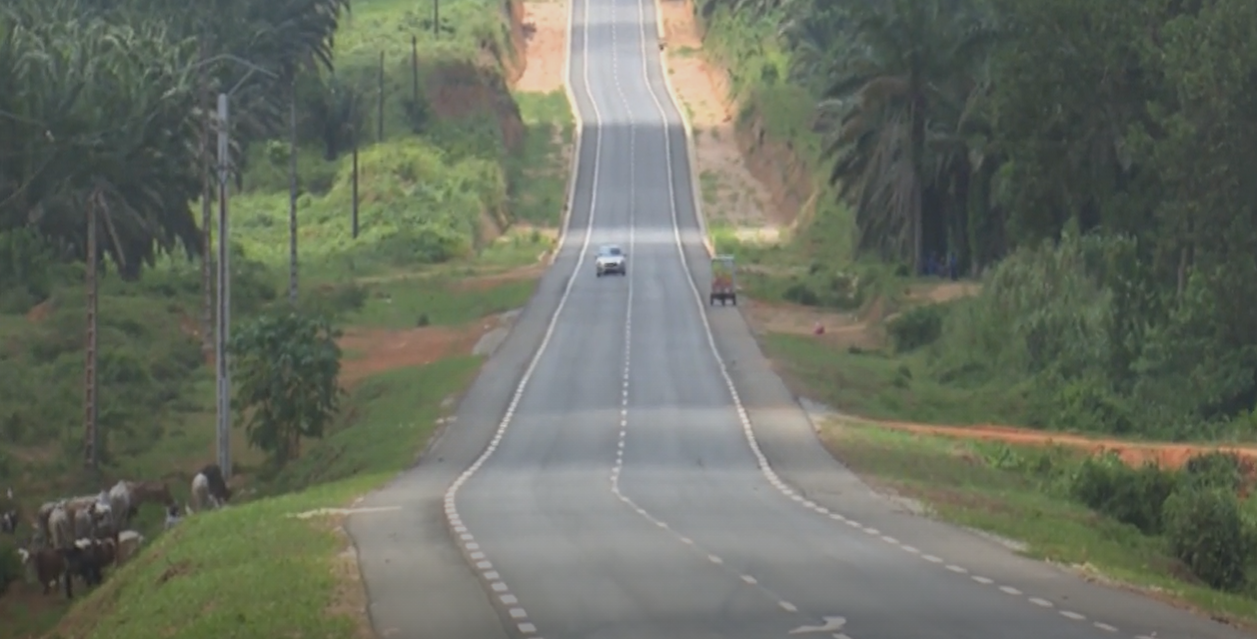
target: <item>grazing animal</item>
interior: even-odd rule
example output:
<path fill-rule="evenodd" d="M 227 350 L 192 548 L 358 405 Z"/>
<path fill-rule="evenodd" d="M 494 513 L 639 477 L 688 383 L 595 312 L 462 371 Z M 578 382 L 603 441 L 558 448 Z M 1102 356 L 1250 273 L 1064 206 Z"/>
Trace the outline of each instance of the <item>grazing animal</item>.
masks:
<path fill-rule="evenodd" d="M 73 532 L 75 540 L 88 539 L 94 538 L 96 534 L 98 520 L 96 510 L 96 505 L 92 504 L 85 508 L 72 512 L 73 522 Z"/>
<path fill-rule="evenodd" d="M 231 495 L 231 489 L 227 486 L 222 474 L 221 470 L 217 464 L 210 464 L 202 469 L 192 480 L 192 497 L 188 512 L 198 512 L 211 507 L 220 508 L 227 503 Z"/>
<path fill-rule="evenodd" d="M 76 567 L 72 561 L 71 566 L 89 587 L 102 583 L 104 569 L 114 563 L 117 556 L 117 544 L 113 538 L 100 540 L 90 539 L 78 540 L 75 545 L 78 552 Z"/>
<path fill-rule="evenodd" d="M 47 526 L 49 533 L 47 537 L 51 548 L 55 550 L 64 551 L 73 549 L 75 540 L 73 524 L 68 509 L 60 505 L 53 508 L 48 517 Z"/>
<path fill-rule="evenodd" d="M 18 527 L 18 523 L 20 519 L 20 509 L 16 502 L 12 488 L 8 488 L 6 492 L 7 497 L 0 509 L 0 532 L 7 534 L 14 534 Z"/>
<path fill-rule="evenodd" d="M 49 517 L 56 508 L 60 507 L 68 511 L 73 522 L 73 514 L 78 511 L 89 507 L 98 501 L 98 495 L 82 496 L 45 503 L 37 510 L 36 525 L 46 539 L 51 539 L 51 530 L 49 524 Z"/>
<path fill-rule="evenodd" d="M 137 553 L 144 540 L 143 535 L 133 530 L 121 531 L 117 539 L 116 562 L 119 565 L 127 561 Z"/>
<path fill-rule="evenodd" d="M 44 596 L 49 594 L 59 579 L 70 578 L 66 573 L 66 562 L 63 553 L 50 548 L 39 548 L 31 550 L 23 548 L 18 550 L 22 564 L 27 571 L 34 574 L 35 578 L 42 587 Z"/>
<path fill-rule="evenodd" d="M 0 532 L 7 534 L 15 534 L 17 530 L 19 522 L 19 512 L 15 509 L 0 514 Z"/>
<path fill-rule="evenodd" d="M 108 490 L 108 500 L 113 511 L 118 515 L 115 522 L 118 530 L 124 530 L 143 504 L 150 503 L 160 504 L 167 507 L 175 503 L 166 483 L 159 481 L 135 481 L 121 480 Z"/>
<path fill-rule="evenodd" d="M 167 509 L 164 529 L 168 530 L 178 524 L 181 519 L 179 506 L 176 504 L 172 504 Z"/>

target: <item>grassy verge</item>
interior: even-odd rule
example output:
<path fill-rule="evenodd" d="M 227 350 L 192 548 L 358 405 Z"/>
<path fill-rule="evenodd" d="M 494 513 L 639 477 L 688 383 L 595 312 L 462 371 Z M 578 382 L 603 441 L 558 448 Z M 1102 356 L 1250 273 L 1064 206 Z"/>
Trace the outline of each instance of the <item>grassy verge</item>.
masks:
<path fill-rule="evenodd" d="M 468 286 L 454 274 L 421 278 L 405 278 L 370 284 L 362 294 L 367 297 L 362 306 L 347 316 L 346 323 L 358 327 L 402 329 L 430 325 L 458 325 L 476 319 L 522 307 L 532 295 L 536 282 L 530 278 L 504 281 L 476 287 Z"/>
<path fill-rule="evenodd" d="M 525 304 L 533 289 L 540 258 L 553 249 L 568 167 L 561 151 L 573 134 L 571 116 L 561 95 L 512 95 L 503 79 L 521 64 L 501 0 L 446 0 L 440 4 L 445 31 L 438 40 L 421 26 L 433 8 L 429 1 L 379 0 L 355 7 L 336 38 L 335 83 L 365 99 L 359 168 L 360 236 L 351 238 L 351 154 L 343 143 L 333 154 L 318 135 L 320 110 L 302 102 L 298 161 L 302 304 L 328 312 L 350 331 L 387 335 L 430 324 L 464 339 L 469 323 Z M 136 283 L 105 277 L 100 294 L 100 425 L 107 455 L 100 476 L 82 471 L 82 341 L 85 311 L 82 267 L 51 264 L 23 290 L 0 290 L 0 483 L 12 487 L 28 515 L 44 499 L 95 491 L 117 479 L 165 479 L 179 500 L 185 499 L 190 473 L 213 457 L 213 375 L 200 350 L 201 282 L 198 263 L 174 258 L 161 260 Z M 312 494 L 241 506 L 226 516 L 242 538 L 240 545 L 205 551 L 227 556 L 206 562 L 191 587 L 209 591 L 225 583 L 271 580 L 221 606 L 247 615 L 279 580 L 305 583 L 306 570 L 322 570 L 327 530 L 301 522 L 281 522 L 257 534 L 292 534 L 293 553 L 256 541 L 250 527 L 279 509 L 326 505 L 371 487 L 370 475 L 386 476 L 409 463 L 429 436 L 438 405 L 472 377 L 479 359 L 461 354 L 423 367 L 402 369 L 358 380 L 337 428 L 324 441 L 305 443 L 303 457 L 275 476 L 263 476 L 261 455 L 247 448 L 242 430 L 233 437 L 237 479 L 268 495 L 333 481 Z M 256 142 L 245 151 L 243 190 L 233 194 L 233 314 L 238 322 L 285 301 L 287 246 L 287 149 L 284 143 Z M 144 606 L 156 579 L 138 564 L 108 578 L 108 585 L 77 608 L 68 624 L 88 623 L 124 598 L 127 611 L 150 610 L 140 633 L 179 624 Z M 18 590 L 0 595 L 0 639 L 41 635 L 67 610 L 63 600 Z M 152 555 L 202 552 L 187 546 L 225 544 L 191 520 L 180 535 L 159 538 Z M 418 37 L 421 118 L 405 106 L 412 96 L 411 33 Z M 255 560 L 269 572 L 264 576 L 242 561 L 223 575 L 215 567 L 245 556 L 248 544 L 275 557 Z M 309 624 L 295 620 L 286 634 L 317 636 L 317 609 L 301 594 Z M 383 134 L 375 121 L 380 51 L 385 55 Z M 152 537 L 160 530 L 160 513 L 143 512 L 138 528 Z M 122 636 L 105 625 L 92 636 Z M 198 617 L 190 598 L 180 615 Z M 309 544 L 309 560 L 298 559 L 301 544 Z M 371 355 L 346 351 L 347 360 Z"/>
<path fill-rule="evenodd" d="M 1257 625 L 1257 586 L 1238 593 L 1223 593 L 1201 586 L 1169 552 L 1168 544 L 1161 537 L 1145 535 L 1136 528 L 1090 510 L 1065 496 L 1067 479 L 1081 462 L 1082 455 L 1062 450 L 1012 446 L 898 432 L 851 422 L 831 422 L 823 428 L 823 437 L 834 455 L 872 484 L 924 502 L 945 520 L 996 534 L 1025 544 L 1026 555 L 1078 567 L 1085 571 L 1156 593 L 1157 597 L 1179 601 L 1203 611 Z M 1244 504 L 1250 515 L 1257 515 L 1257 499 L 1249 497 Z"/>
<path fill-rule="evenodd" d="M 760 339 L 766 354 L 775 361 L 792 386 L 800 393 L 849 413 L 871 418 L 951 425 L 989 424 L 1016 424 L 1022 415 L 1020 394 L 1014 389 L 992 384 L 967 386 L 942 383 L 929 374 L 928 354 L 919 352 L 896 356 L 883 351 L 866 351 L 819 341 L 810 336 L 769 334 Z"/>
<path fill-rule="evenodd" d="M 364 637 L 356 569 L 337 555 L 347 546 L 334 517 L 294 518 L 290 515 L 321 508 L 344 508 L 355 497 L 379 486 L 412 463 L 433 433 L 437 422 L 475 375 L 481 361 L 479 357 L 459 356 L 412 368 L 401 369 L 370 377 L 353 390 L 341 424 L 265 485 L 264 492 L 280 496 L 260 499 L 217 512 L 188 519 L 114 574 L 63 619 L 52 636 L 85 639 L 233 636 L 247 626 L 249 635 L 348 638 Z"/>
<path fill-rule="evenodd" d="M 320 507 L 343 506 L 352 496 L 384 479 L 384 475 L 370 475 L 301 493 L 253 503 L 191 519 L 162 538 L 71 611 L 50 636 L 80 639 L 243 636 L 247 636 L 345 638 L 358 637 L 358 621 L 349 615 L 335 612 L 333 596 L 339 585 L 333 559 L 344 544 L 326 522 L 300 520 L 287 516 Z"/>

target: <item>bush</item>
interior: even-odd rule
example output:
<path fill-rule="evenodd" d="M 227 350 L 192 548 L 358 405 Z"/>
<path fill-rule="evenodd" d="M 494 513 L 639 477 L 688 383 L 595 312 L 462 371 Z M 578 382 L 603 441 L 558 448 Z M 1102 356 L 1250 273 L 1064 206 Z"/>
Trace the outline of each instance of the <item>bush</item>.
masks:
<path fill-rule="evenodd" d="M 1161 533 L 1163 522 L 1163 506 L 1166 500 L 1175 490 L 1178 484 L 1176 475 L 1162 470 L 1152 464 L 1146 464 L 1138 469 L 1132 469 L 1121 461 L 1116 455 L 1107 454 L 1100 457 L 1087 459 L 1077 468 L 1070 481 L 1070 492 L 1074 498 L 1096 511 L 1133 526 L 1147 534 Z"/>
<path fill-rule="evenodd" d="M 938 305 L 927 305 L 914 308 L 907 311 L 887 324 L 887 330 L 896 352 L 906 353 L 931 344 L 938 340 L 942 331 L 944 315 L 943 311 Z"/>
<path fill-rule="evenodd" d="M 1202 488 L 1213 488 L 1232 491 L 1236 491 L 1240 489 L 1244 479 L 1241 459 L 1235 453 L 1216 451 L 1195 456 L 1188 460 L 1184 467 L 1184 472 L 1188 481 Z"/>
<path fill-rule="evenodd" d="M 1184 562 L 1193 573 L 1210 586 L 1220 590 L 1235 591 L 1247 584 L 1247 571 L 1254 554 L 1254 540 L 1243 519 L 1238 498 L 1232 491 L 1190 486 L 1177 491 L 1166 501 L 1164 509 L 1167 539 L 1175 557 Z"/>
<path fill-rule="evenodd" d="M 0 538 L 0 593 L 3 593 L 9 584 L 23 579 L 23 569 L 17 552 L 17 548 L 11 537 Z"/>

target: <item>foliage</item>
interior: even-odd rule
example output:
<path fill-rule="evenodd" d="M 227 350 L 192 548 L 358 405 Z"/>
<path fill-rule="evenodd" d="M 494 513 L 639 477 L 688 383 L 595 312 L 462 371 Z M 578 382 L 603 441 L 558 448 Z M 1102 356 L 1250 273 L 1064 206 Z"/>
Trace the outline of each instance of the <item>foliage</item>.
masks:
<path fill-rule="evenodd" d="M 1241 490 L 1245 481 L 1245 465 L 1237 453 L 1217 451 L 1191 458 L 1184 467 L 1186 478 L 1191 484 L 1204 488 L 1228 490 L 1233 492 Z"/>
<path fill-rule="evenodd" d="M 17 547 L 14 543 L 12 537 L 7 535 L 0 539 L 0 593 L 4 591 L 9 584 L 24 579 L 24 570 L 17 552 Z"/>
<path fill-rule="evenodd" d="M 912 308 L 887 323 L 886 328 L 896 352 L 909 352 L 934 343 L 941 334 L 944 316 L 942 309 L 936 305 L 927 305 Z"/>
<path fill-rule="evenodd" d="M 1190 519 L 1172 521 L 1165 517 L 1167 533 L 1151 535 L 1082 504 L 1070 495 L 1071 478 L 1091 457 L 1086 450 L 1072 447 L 1008 444 L 959 438 L 947 434 L 927 435 L 844 421 L 824 425 L 820 434 L 838 457 L 856 473 L 894 487 L 898 494 L 920 500 L 942 519 L 993 533 L 1028 555 L 1060 565 L 1084 566 L 1096 577 L 1173 595 L 1174 600 L 1210 616 L 1242 624 L 1257 620 L 1257 591 L 1250 587 L 1224 593 L 1208 586 L 1174 555 L 1168 532 L 1178 522 L 1195 527 L 1186 541 L 1200 540 L 1198 523 Z M 1240 505 L 1248 536 L 1257 531 L 1252 518 L 1257 512 L 1257 496 L 1248 496 Z M 1177 507 L 1172 503 L 1185 493 L 1181 485 L 1167 502 L 1166 514 Z M 1171 477 L 1172 471 L 1126 469 L 1130 475 L 1159 473 Z M 1257 556 L 1250 556 L 1246 572 L 1257 570 Z M 1106 463 L 1109 454 L 1089 461 Z M 1235 557 L 1234 546 L 1223 552 Z"/>
<path fill-rule="evenodd" d="M 1166 533 L 1174 554 L 1190 568 L 1193 573 L 1214 588 L 1234 591 L 1247 584 L 1249 564 L 1257 550 L 1254 546 L 1252 531 L 1247 530 L 1234 492 L 1218 489 L 1192 487 L 1175 493 L 1165 502 Z"/>
<path fill-rule="evenodd" d="M 1257 47 L 1248 35 L 1257 29 L 1257 4 L 1236 0 L 1187 3 L 1167 0 L 1114 7 L 1080 0 L 858 0 L 851 2 L 740 0 L 707 0 L 700 5 L 712 51 L 726 64 L 743 107 L 738 120 L 759 136 L 790 146 L 817 172 L 829 173 L 812 195 L 822 200 L 835 197 L 843 206 L 817 209 L 800 241 L 813 255 L 845 255 L 848 239 L 829 229 L 847 227 L 858 251 L 896 262 L 918 262 L 928 255 L 955 254 L 963 271 L 987 275 L 983 296 L 949 311 L 927 372 L 934 379 L 971 386 L 992 383 L 1030 388 L 1019 422 L 1046 427 L 1176 437 L 1253 437 L 1257 392 L 1257 309 L 1245 302 L 1257 295 L 1257 228 L 1250 204 L 1257 198 L 1251 149 L 1257 141 Z M 825 302 L 799 287 L 799 301 Z M 821 149 L 804 141 L 808 135 L 822 140 Z"/>
<path fill-rule="evenodd" d="M 0 12 L 0 83 L 13 89 L 0 94 L 0 122 L 10 159 L 0 163 L 0 228 L 32 227 L 74 255 L 85 256 L 86 212 L 90 207 L 97 212 L 102 249 L 128 278 L 137 276 L 142 264 L 151 264 L 157 252 L 167 252 L 180 245 L 195 253 L 200 237 L 187 206 L 199 188 L 194 147 L 189 143 L 195 135 L 192 53 L 189 43 L 170 38 L 165 25 L 157 21 L 114 22 L 103 17 L 81 16 L 82 8 L 73 0 L 19 3 Z"/>
<path fill-rule="evenodd" d="M 1127 466 L 1116 454 L 1105 454 L 1087 459 L 1074 470 L 1070 480 L 1070 492 L 1074 498 L 1091 508 L 1137 528 L 1147 534 L 1158 534 L 1163 530 L 1163 506 L 1178 485 L 1177 475 L 1164 472 L 1154 465 L 1146 464 L 1137 469 Z"/>
<path fill-rule="evenodd" d="M 299 455 L 299 443 L 302 438 L 321 438 L 339 410 L 341 350 L 335 340 L 340 334 L 325 318 L 291 311 L 263 315 L 246 324 L 234 335 L 230 346 L 232 372 L 235 383 L 233 407 L 245 421 L 250 444 L 270 454 L 277 467 Z"/>

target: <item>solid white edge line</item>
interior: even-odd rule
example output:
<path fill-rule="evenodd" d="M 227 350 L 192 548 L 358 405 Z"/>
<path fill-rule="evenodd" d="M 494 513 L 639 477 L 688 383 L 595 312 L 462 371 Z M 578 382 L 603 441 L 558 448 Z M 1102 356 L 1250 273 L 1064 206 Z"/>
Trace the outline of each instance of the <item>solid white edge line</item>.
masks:
<path fill-rule="evenodd" d="M 693 293 L 710 349 L 726 383 L 744 431 L 745 438 L 760 466 L 761 472 L 774 486 L 780 482 L 759 445 L 750 419 L 718 348 L 701 294 L 696 284 L 685 253 L 685 246 L 680 233 L 671 149 L 672 140 L 667 128 L 668 114 L 650 81 L 647 57 L 645 18 L 645 6 L 642 0 L 638 0 L 642 39 L 643 69 L 647 89 L 665 123 L 665 152 L 669 178 L 670 206 L 673 219 L 674 242 L 686 272 L 686 278 Z M 692 131 L 670 79 L 667 65 L 661 52 L 660 69 L 666 90 L 683 126 L 691 179 L 689 187 L 697 223 L 702 232 L 703 245 L 710 257 L 715 254 L 707 232 L 698 194 Z M 653 0 L 655 6 L 657 34 L 661 39 L 665 36 L 661 0 Z M 1028 601 L 1044 607 L 1054 607 L 1050 601 L 1037 597 L 1030 597 Z M 1095 627 L 1115 633 L 1118 628 L 1102 622 L 1095 622 Z M 923 555 L 928 559 L 935 559 L 929 555 Z"/>
<path fill-rule="evenodd" d="M 703 245 L 710 257 L 716 256 L 716 249 L 708 231 L 699 191 L 693 185 L 701 183 L 697 167 L 696 144 L 691 124 L 681 108 L 682 103 L 671 80 L 668 54 L 660 50 L 660 68 L 666 90 L 681 119 L 685 139 L 687 159 L 691 182 L 690 194 Z M 663 17 L 663 9 L 661 0 L 653 0 L 655 5 L 656 29 L 659 42 L 666 42 L 666 28 Z M 645 38 L 643 38 L 642 47 L 644 57 L 646 53 Z M 693 5 L 692 0 L 687 0 L 686 4 L 692 11 Z M 650 76 L 646 77 L 648 89 Z M 658 99 L 651 91 L 658 106 Z M 642 30 L 644 36 L 645 32 L 643 24 Z M 644 10 L 641 15 L 644 19 Z"/>
<path fill-rule="evenodd" d="M 455 478 L 444 494 L 444 501 L 447 505 L 445 512 L 448 528 L 452 531 L 454 520 L 458 519 L 456 501 L 458 491 L 496 451 L 497 445 L 509 427 L 526 388 L 547 349 L 576 282 L 591 243 L 596 215 L 597 190 L 602 144 L 601 128 L 595 131 L 593 170 L 590 204 L 584 237 L 573 269 L 537 349 L 515 388 L 510 401 L 491 441 L 471 465 Z M 571 84 L 570 71 L 573 2 L 569 6 L 567 29 L 568 44 L 566 48 L 564 85 L 578 123 L 582 121 Z M 568 227 L 575 204 L 577 174 L 574 170 L 569 195 L 567 219 L 556 254 L 561 253 L 568 242 Z M 584 68 L 585 91 L 594 109 L 593 121 L 596 126 L 600 118 L 590 87 L 588 75 L 589 67 L 587 63 Z M 586 33 L 583 42 L 585 59 L 588 60 L 589 41 Z M 582 147 L 576 146 L 574 165 L 578 165 Z M 470 549 L 479 549 L 478 544 L 466 543 L 464 547 Z M 589 0 L 585 0 L 587 12 Z"/>
<path fill-rule="evenodd" d="M 566 205 L 562 215 L 560 233 L 557 244 L 549 259 L 550 266 L 555 263 L 565 244 L 575 201 L 575 194 L 580 168 L 580 153 L 583 130 L 583 119 L 570 81 L 571 65 L 573 5 L 576 0 L 567 0 L 568 9 L 566 25 L 563 72 L 563 84 L 573 121 L 574 130 L 573 141 L 573 156 L 568 183 Z"/>

